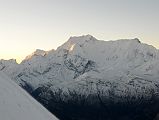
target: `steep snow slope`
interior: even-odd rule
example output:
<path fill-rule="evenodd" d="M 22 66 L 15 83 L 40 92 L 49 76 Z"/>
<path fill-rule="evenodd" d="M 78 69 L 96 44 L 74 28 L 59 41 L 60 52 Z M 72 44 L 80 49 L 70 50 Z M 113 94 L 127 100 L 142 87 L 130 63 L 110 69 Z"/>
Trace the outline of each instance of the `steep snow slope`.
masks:
<path fill-rule="evenodd" d="M 127 93 L 137 96 L 145 95 L 146 97 L 152 94 L 151 91 L 152 88 L 156 95 L 158 93 L 159 77 L 159 51 L 155 48 L 149 45 L 144 44 L 140 42 L 137 38 L 129 40 L 125 39 L 114 41 L 100 41 L 90 35 L 84 35 L 86 36 L 72 37 L 65 43 L 56 50 L 49 51 L 47 52 L 39 50 L 35 51 L 30 57 L 26 59 L 19 65 L 9 72 L 9 76 L 14 80 L 21 86 L 31 92 L 40 87 L 44 86 L 53 91 L 57 88 L 61 88 L 65 91 L 70 90 L 76 90 L 85 94 L 97 93 L 99 89 L 108 93 L 108 91 L 113 89 L 115 96 L 121 96 L 129 94 Z M 3 69 L 2 71 L 6 72 L 9 69 Z"/>
<path fill-rule="evenodd" d="M 23 90 L 11 80 L 6 76 L 2 73 L 0 71 L 0 119 L 3 120 L 57 120 L 57 118 L 56 118 L 44 108 L 36 101 Z"/>

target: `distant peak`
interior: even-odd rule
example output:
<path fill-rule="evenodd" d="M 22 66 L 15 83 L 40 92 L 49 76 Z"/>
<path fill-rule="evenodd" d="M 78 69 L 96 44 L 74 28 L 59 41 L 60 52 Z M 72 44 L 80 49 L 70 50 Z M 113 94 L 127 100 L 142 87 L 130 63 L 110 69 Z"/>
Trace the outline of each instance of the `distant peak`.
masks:
<path fill-rule="evenodd" d="M 3 62 L 8 63 L 17 64 L 16 59 L 11 59 L 7 60 L 1 59 L 0 62 L 1 62 L 5 63 Z"/>
<path fill-rule="evenodd" d="M 65 49 L 66 49 L 70 51 L 72 51 L 76 46 L 80 46 L 80 47 L 84 45 L 85 44 L 90 43 L 96 41 L 97 41 L 97 39 L 91 35 L 87 34 L 89 35 L 76 36 L 70 37 L 67 42 L 66 42 L 61 46 L 57 49 L 62 49 L 60 48 Z"/>
<path fill-rule="evenodd" d="M 92 40 L 96 40 L 96 38 L 91 35 L 87 34 L 89 35 L 76 36 L 70 37 L 69 41 L 85 41 Z"/>
<path fill-rule="evenodd" d="M 44 56 L 48 53 L 45 51 L 40 49 L 36 49 L 34 52 L 26 57 L 25 60 L 29 60 L 30 59 L 34 56 Z"/>
<path fill-rule="evenodd" d="M 33 55 L 37 55 L 38 56 L 39 55 L 44 56 L 46 53 L 46 51 L 40 49 L 36 49 L 34 53 L 33 51 Z"/>
<path fill-rule="evenodd" d="M 122 39 L 116 40 L 113 42 L 118 42 L 116 41 L 121 42 L 119 41 L 124 42 L 128 43 L 126 42 L 135 43 L 141 43 L 139 39 L 137 38 L 133 38 L 135 39 Z"/>
<path fill-rule="evenodd" d="M 81 36 L 82 37 L 88 40 L 95 40 L 96 38 L 89 34 Z"/>
<path fill-rule="evenodd" d="M 133 40 L 139 42 L 137 43 L 141 43 L 141 42 L 138 38 L 134 38 Z"/>

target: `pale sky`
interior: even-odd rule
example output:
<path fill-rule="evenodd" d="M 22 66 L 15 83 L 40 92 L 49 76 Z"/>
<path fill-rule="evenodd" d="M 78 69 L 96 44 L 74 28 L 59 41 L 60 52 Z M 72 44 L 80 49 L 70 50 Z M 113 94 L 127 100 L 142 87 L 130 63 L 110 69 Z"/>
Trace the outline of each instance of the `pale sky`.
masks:
<path fill-rule="evenodd" d="M 83 35 L 90 34 L 98 39 L 107 40 L 112 40 L 124 38 L 139 38 L 141 42 L 149 44 L 159 48 L 159 0 L 0 0 L 0 59 L 2 58 L 6 59 L 13 58 L 17 59 L 19 61 L 23 59 L 27 55 L 31 53 L 36 49 L 42 49 L 46 50 L 55 49 L 62 44 L 67 41 L 70 36 L 78 36 Z"/>

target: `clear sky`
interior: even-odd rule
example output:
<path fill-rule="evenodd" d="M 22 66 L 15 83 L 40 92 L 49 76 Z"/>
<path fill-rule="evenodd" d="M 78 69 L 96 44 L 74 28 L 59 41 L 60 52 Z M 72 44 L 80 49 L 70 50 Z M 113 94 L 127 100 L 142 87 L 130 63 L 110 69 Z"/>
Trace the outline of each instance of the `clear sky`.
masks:
<path fill-rule="evenodd" d="M 147 43 L 159 48 L 159 0 L 0 0 L 0 58 L 8 59 L 11 58 L 15 58 L 19 61 L 27 55 L 31 53 L 36 49 L 45 49 L 43 50 L 56 49 L 60 45 L 64 43 L 71 36 L 77 36 L 85 34 L 90 34 L 98 39 L 109 40 L 113 40 L 123 38 L 139 38 L 142 42 Z"/>

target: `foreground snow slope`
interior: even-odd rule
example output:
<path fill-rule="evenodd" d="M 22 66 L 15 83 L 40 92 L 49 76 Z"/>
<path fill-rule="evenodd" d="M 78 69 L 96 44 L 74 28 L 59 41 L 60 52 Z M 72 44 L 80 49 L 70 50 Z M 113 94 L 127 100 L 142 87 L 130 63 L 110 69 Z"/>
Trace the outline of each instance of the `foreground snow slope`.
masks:
<path fill-rule="evenodd" d="M 0 120 L 57 120 L 55 117 L 44 108 L 36 101 L 23 90 L 15 83 L 2 73 L 0 73 Z"/>

